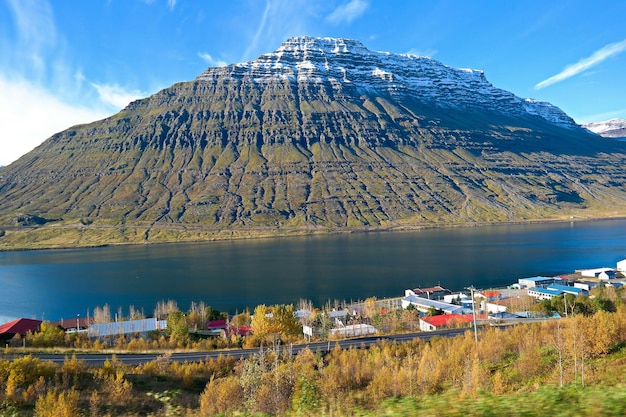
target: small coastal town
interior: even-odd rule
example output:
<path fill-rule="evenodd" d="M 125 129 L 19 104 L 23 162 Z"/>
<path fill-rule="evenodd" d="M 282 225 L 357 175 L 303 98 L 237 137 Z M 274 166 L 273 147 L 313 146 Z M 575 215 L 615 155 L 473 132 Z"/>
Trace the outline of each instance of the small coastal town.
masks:
<path fill-rule="evenodd" d="M 314 308 L 311 302 L 300 301 L 298 307 L 288 306 L 295 322 L 302 330 L 302 341 L 330 340 L 407 331 L 433 331 L 442 329 L 490 325 L 502 326 L 558 318 L 575 314 L 580 298 L 589 296 L 598 288 L 616 290 L 626 285 L 626 259 L 617 262 L 616 266 L 577 270 L 570 274 L 551 277 L 540 276 L 523 278 L 503 288 L 479 289 L 472 287 L 454 293 L 440 285 L 426 288 L 406 289 L 401 297 L 381 299 L 372 298 L 359 302 L 329 302 L 322 308 Z M 111 318 L 110 311 L 97 310 L 93 317 L 80 317 L 48 323 L 48 327 L 55 327 L 70 335 L 86 337 L 92 340 L 113 341 L 121 337 L 137 337 L 144 338 L 168 331 L 168 317 L 170 313 L 180 313 L 172 300 L 162 304 L 151 318 L 132 310 L 129 317 L 124 317 L 121 310 Z M 189 336 L 196 338 L 243 338 L 255 334 L 254 317 L 259 309 L 231 316 L 200 304 L 183 315 Z M 26 346 L 27 336 L 41 330 L 42 320 L 21 318 L 0 325 L 0 342 L 7 346 Z M 400 320 L 400 324 L 385 319 L 389 317 L 399 318 L 398 311 L 414 311 L 413 320 Z M 279 306 L 263 307 L 268 321 L 273 321 L 274 310 Z M 561 299 L 562 308 L 553 308 L 550 301 Z M 212 317 L 206 316 L 206 310 L 212 311 Z"/>
<path fill-rule="evenodd" d="M 571 406 L 553 392 L 565 392 L 577 402 L 589 402 L 602 415 L 617 416 L 626 414 L 626 405 L 613 399 L 623 394 L 622 386 L 613 382 L 624 379 L 621 363 L 626 355 L 626 312 L 622 289 L 626 283 L 626 258 L 612 267 L 577 270 L 567 275 L 526 277 L 501 288 L 480 289 L 471 286 L 455 293 L 442 286 L 405 289 L 403 296 L 348 303 L 333 301 L 318 309 L 304 299 L 296 305 L 258 305 L 254 310 L 232 315 L 195 302 L 183 313 L 172 299 L 158 303 L 151 318 L 131 307 L 126 316 L 120 308 L 114 315 L 108 305 L 94 309 L 90 316 L 52 322 L 23 318 L 0 325 L 0 341 L 5 345 L 0 357 L 0 416 L 34 415 L 40 417 L 88 415 L 105 417 L 114 415 L 179 416 L 231 415 L 242 410 L 270 415 L 355 415 L 341 410 L 364 409 L 360 415 L 421 415 L 470 416 L 495 415 L 471 412 L 489 399 L 489 409 L 500 415 L 537 415 L 529 405 L 536 396 L 553 411 Z M 380 412 L 394 406 L 394 401 L 401 401 L 400 414 Z M 558 415 L 591 415 L 567 410 Z M 442 399 L 443 403 L 430 403 L 433 398 Z"/>

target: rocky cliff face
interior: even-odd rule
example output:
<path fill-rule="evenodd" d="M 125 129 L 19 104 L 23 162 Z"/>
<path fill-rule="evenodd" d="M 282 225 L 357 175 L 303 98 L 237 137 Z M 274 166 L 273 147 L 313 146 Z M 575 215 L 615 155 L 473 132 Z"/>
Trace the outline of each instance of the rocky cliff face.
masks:
<path fill-rule="evenodd" d="M 145 227 L 148 241 L 152 229 L 258 230 L 397 226 L 539 219 L 584 213 L 603 215 L 622 209 L 626 201 L 625 148 L 621 143 L 608 143 L 585 131 L 555 106 L 521 98 L 492 86 L 481 71 L 453 69 L 427 57 L 371 52 L 356 40 L 291 38 L 278 49 L 251 62 L 209 69 L 192 82 L 179 83 L 135 103 L 108 119 L 71 128 L 56 135 L 0 172 L 0 224 L 17 225 L 20 218 L 58 219 L 45 225 L 114 228 Z"/>

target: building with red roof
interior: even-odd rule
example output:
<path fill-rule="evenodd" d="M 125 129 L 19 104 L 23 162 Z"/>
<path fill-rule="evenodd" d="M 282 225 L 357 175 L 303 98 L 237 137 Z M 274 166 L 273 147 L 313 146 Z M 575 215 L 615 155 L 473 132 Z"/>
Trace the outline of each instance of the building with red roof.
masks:
<path fill-rule="evenodd" d="M 207 330 L 224 330 L 228 328 L 228 324 L 225 319 L 222 319 L 218 320 L 212 320 L 207 322 Z"/>
<path fill-rule="evenodd" d="M 241 327 L 230 327 L 227 331 L 226 333 L 228 337 L 233 336 L 231 335 L 243 336 L 247 336 L 252 334 L 252 330 L 251 326 L 245 326 Z"/>
<path fill-rule="evenodd" d="M 87 329 L 90 325 L 95 324 L 94 321 L 95 321 L 93 317 L 76 317 L 78 318 L 67 319 L 63 319 L 59 321 L 51 322 L 50 325 L 55 327 L 59 327 L 66 331 L 79 331 Z"/>
<path fill-rule="evenodd" d="M 420 318 L 420 329 L 423 331 L 432 331 L 448 327 L 461 327 L 473 322 L 473 314 L 442 314 L 444 315 L 439 315 L 424 317 Z"/>
<path fill-rule="evenodd" d="M 500 291 L 494 290 L 489 290 L 485 291 L 481 291 L 476 293 L 476 297 L 480 297 L 485 298 L 489 301 L 497 300 L 502 298 L 502 295 Z"/>
<path fill-rule="evenodd" d="M 18 334 L 23 337 L 29 332 L 33 332 L 37 330 L 43 321 L 25 318 L 21 318 L 16 320 L 6 323 L 0 326 L 0 341 L 6 341 L 10 340 Z"/>

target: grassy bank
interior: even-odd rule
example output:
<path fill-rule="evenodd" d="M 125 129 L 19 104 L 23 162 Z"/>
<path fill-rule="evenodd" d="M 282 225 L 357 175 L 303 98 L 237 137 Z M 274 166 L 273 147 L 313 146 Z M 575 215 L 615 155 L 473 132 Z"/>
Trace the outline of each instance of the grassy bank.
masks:
<path fill-rule="evenodd" d="M 128 226 L 110 225 L 54 224 L 33 228 L 5 227 L 0 234 L 0 251 L 52 249 L 80 248 L 117 245 L 170 243 L 183 242 L 199 242 L 286 237 L 320 234 L 406 231 L 439 228 L 466 227 L 479 227 L 489 225 L 535 224 L 540 223 L 603 220 L 625 218 L 620 214 L 613 213 L 588 217 L 566 215 L 547 218 L 510 222 L 470 222 L 448 223 L 397 223 L 375 227 L 357 227 L 335 228 L 317 227 L 235 228 L 221 228 L 175 224 L 144 225 Z"/>

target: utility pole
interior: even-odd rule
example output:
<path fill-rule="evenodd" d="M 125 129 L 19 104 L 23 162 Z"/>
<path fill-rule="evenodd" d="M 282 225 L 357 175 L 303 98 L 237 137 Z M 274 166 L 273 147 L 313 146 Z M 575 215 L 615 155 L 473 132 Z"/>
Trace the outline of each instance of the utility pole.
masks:
<path fill-rule="evenodd" d="M 475 340 L 476 344 L 478 342 L 477 327 L 476 321 L 475 302 L 474 294 L 475 288 L 472 284 L 470 287 L 466 287 L 466 289 L 469 289 L 471 294 L 472 304 L 473 323 Z"/>

